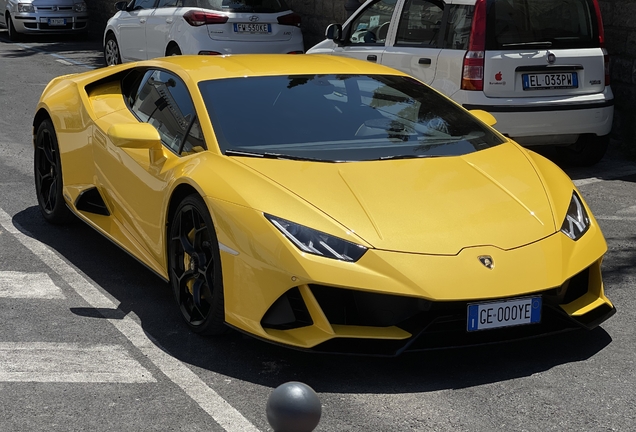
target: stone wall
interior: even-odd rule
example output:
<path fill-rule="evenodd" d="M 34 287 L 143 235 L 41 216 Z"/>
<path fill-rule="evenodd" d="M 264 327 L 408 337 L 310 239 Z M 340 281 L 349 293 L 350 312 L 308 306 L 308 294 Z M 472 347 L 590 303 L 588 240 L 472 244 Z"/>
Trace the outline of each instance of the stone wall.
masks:
<path fill-rule="evenodd" d="M 615 113 L 612 136 L 622 142 L 623 149 L 631 156 L 636 156 L 636 0 L 599 0 L 604 21 L 606 45 L 610 58 L 611 87 L 615 97 Z"/>

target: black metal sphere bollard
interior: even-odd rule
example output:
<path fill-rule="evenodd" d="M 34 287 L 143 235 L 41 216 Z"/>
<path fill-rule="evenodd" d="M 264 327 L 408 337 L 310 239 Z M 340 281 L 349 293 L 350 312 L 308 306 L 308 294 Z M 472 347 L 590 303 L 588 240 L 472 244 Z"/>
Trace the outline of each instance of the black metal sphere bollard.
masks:
<path fill-rule="evenodd" d="M 321 403 L 316 393 L 312 388 L 305 384 L 300 382 L 288 382 L 282 384 L 272 391 L 267 402 L 266 412 L 268 421 L 275 432 L 309 432 L 313 431 L 320 421 L 321 413 Z"/>

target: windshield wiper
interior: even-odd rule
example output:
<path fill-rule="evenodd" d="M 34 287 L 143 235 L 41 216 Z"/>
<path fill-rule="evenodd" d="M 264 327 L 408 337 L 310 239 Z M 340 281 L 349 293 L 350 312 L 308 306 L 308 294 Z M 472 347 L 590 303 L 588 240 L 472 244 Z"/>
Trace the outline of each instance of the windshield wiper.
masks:
<path fill-rule="evenodd" d="M 227 156 L 238 156 L 251 157 L 271 159 L 292 160 L 304 161 L 323 162 L 334 163 L 339 161 L 332 160 L 328 160 L 290 155 L 268 152 L 259 153 L 240 150 L 228 149 L 223 153 Z"/>
<path fill-rule="evenodd" d="M 552 46 L 552 42 L 548 41 L 537 41 L 533 42 L 526 42 L 512 43 L 508 43 L 502 44 L 502 47 L 550 47 Z"/>
<path fill-rule="evenodd" d="M 402 159 L 423 158 L 433 158 L 443 156 L 441 155 L 425 155 L 427 154 L 421 155 L 406 154 L 404 155 L 382 156 L 376 160 L 391 160 Z"/>

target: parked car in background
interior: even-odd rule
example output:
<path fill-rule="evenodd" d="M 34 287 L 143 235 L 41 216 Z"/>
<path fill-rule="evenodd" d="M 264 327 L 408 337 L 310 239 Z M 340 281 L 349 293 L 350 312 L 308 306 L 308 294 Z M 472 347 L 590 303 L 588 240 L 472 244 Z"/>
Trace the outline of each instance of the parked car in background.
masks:
<path fill-rule="evenodd" d="M 107 66 L 123 62 L 142 60 L 165 56 L 185 54 L 201 54 L 208 55 L 250 53 L 304 53 L 303 38 L 300 27 L 301 20 L 299 15 L 291 11 L 283 0 L 134 0 L 117 2 L 115 6 L 118 11 L 108 22 L 104 35 L 104 55 Z"/>
<path fill-rule="evenodd" d="M 79 33 L 88 31 L 88 16 L 86 3 L 82 0 L 0 0 L 3 5 L 3 12 L 0 17 L 0 21 L 8 30 L 9 39 L 14 41 L 20 39 L 21 35 L 26 34 L 57 33 Z"/>
<path fill-rule="evenodd" d="M 557 2 L 550 0 L 369 0 L 349 18 L 344 25 L 332 24 L 326 30 L 327 39 L 310 49 L 307 53 L 325 53 L 358 58 L 387 65 L 406 72 L 437 89 L 468 109 L 482 109 L 494 115 L 497 121 L 496 128 L 522 145 L 556 144 L 558 152 L 573 165 L 592 165 L 602 158 L 607 148 L 613 117 L 614 98 L 609 85 L 609 58 L 604 45 L 604 31 L 598 0 L 567 0 Z"/>

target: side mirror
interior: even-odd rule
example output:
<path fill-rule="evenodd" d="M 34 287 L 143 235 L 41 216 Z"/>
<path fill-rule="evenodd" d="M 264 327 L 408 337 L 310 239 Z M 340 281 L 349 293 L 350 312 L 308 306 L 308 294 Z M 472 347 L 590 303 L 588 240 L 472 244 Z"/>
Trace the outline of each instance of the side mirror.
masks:
<path fill-rule="evenodd" d="M 342 25 L 340 24 L 330 24 L 327 28 L 325 34 L 326 39 L 332 40 L 335 42 L 341 42 L 342 38 Z"/>
<path fill-rule="evenodd" d="M 115 146 L 122 148 L 151 149 L 157 149 L 162 147 L 160 136 L 156 128 L 148 123 L 134 123 L 130 124 L 113 124 L 107 131 L 108 137 Z"/>
<path fill-rule="evenodd" d="M 497 122 L 496 118 L 491 114 L 490 113 L 483 110 L 480 110 L 476 109 L 474 110 L 469 110 L 470 113 L 489 126 L 494 126 Z"/>
<path fill-rule="evenodd" d="M 123 11 L 127 10 L 127 6 L 128 2 L 126 1 L 120 1 L 116 3 L 115 4 L 115 9 L 118 11 Z"/>

